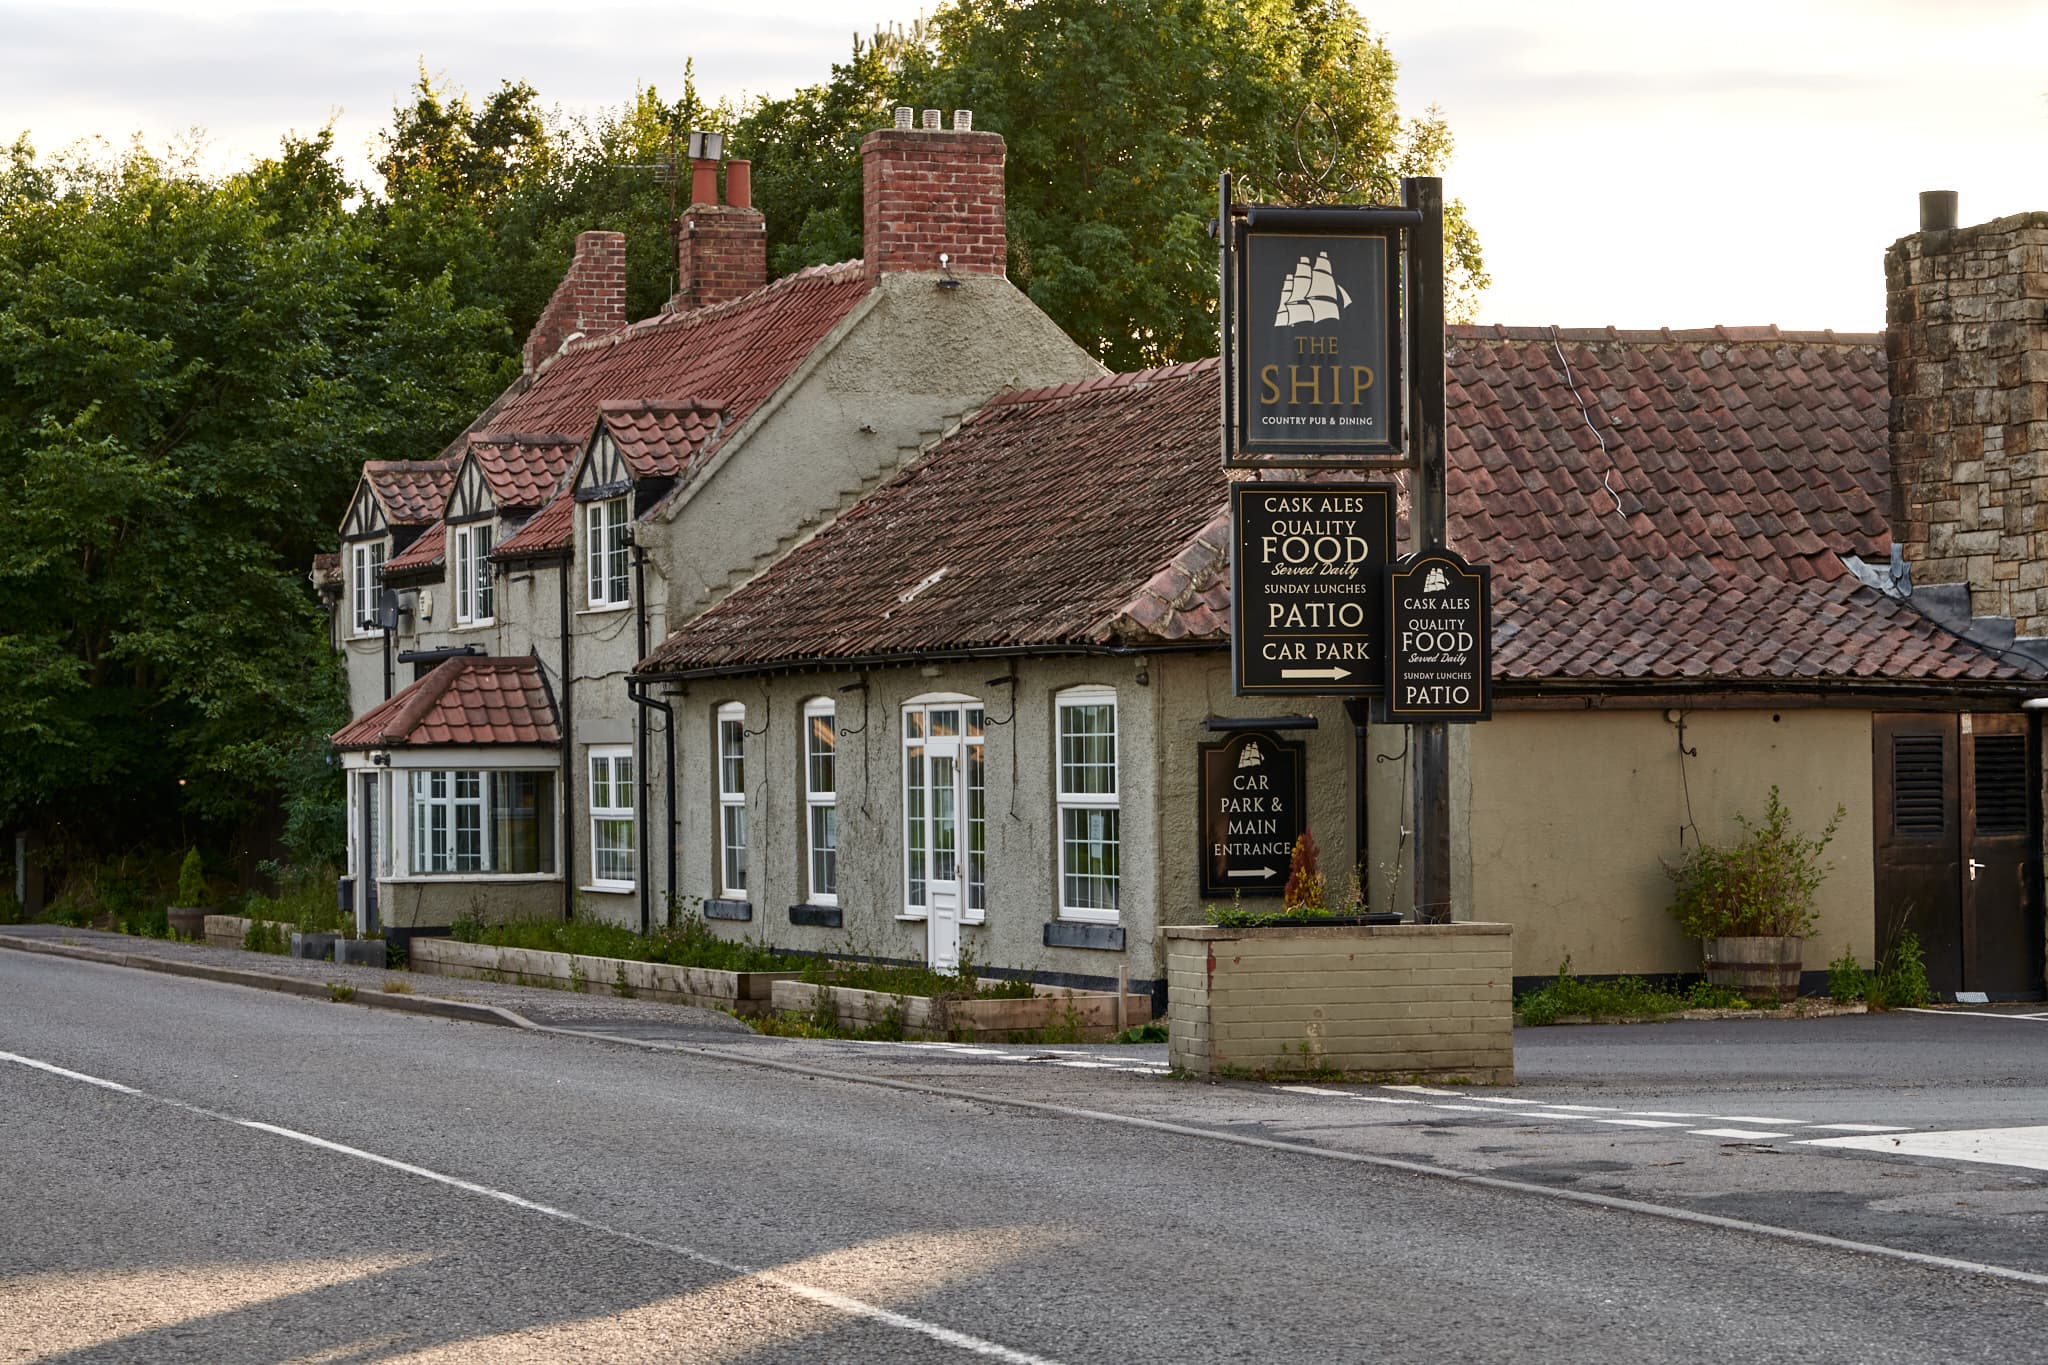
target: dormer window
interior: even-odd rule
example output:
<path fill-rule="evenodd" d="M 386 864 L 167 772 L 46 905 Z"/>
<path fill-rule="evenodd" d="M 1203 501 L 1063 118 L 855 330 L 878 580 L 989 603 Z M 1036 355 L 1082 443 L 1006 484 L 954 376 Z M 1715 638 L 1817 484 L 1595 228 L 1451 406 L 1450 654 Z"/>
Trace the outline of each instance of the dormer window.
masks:
<path fill-rule="evenodd" d="M 492 523 L 486 521 L 452 527 L 454 546 L 450 561 L 456 604 L 456 622 L 458 626 L 489 624 L 494 618 L 494 586 L 489 556 L 493 541 Z"/>
<path fill-rule="evenodd" d="M 379 629 L 376 618 L 378 597 L 381 585 L 381 569 L 386 557 L 387 542 L 378 540 L 353 544 L 350 548 L 351 564 L 351 633 L 359 636 L 375 634 Z"/>
<path fill-rule="evenodd" d="M 630 600 L 628 553 L 630 515 L 628 498 L 621 497 L 585 503 L 585 556 L 589 606 L 604 607 L 624 605 Z"/>

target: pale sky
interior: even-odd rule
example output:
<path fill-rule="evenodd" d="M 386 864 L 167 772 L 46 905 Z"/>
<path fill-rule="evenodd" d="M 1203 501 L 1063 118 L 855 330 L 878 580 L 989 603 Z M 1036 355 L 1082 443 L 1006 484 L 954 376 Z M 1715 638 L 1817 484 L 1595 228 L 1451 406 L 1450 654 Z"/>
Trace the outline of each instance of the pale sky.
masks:
<path fill-rule="evenodd" d="M 1459 142 L 1445 190 L 1469 205 L 1495 282 L 1479 309 L 1485 322 L 1622 327 L 1740 325 L 1876 330 L 1883 323 L 1882 250 L 1916 226 L 1918 190 L 1957 189 L 1965 223 L 2048 206 L 2048 0 L 1725 0 L 1711 7 L 1633 0 L 1359 0 L 1400 64 L 1403 111 L 1441 105 Z M 824 79 L 855 31 L 930 8 L 897 0 L 752 0 L 655 4 L 508 0 L 353 0 L 347 7 L 254 0 L 129 0 L 121 4 L 0 2 L 0 138 L 26 131 L 47 151 L 89 134 L 162 146 L 193 127 L 205 129 L 207 164 L 228 168 L 273 150 L 284 131 L 312 132 L 333 116 L 339 143 L 357 167 L 421 63 L 477 94 L 521 77 L 568 112 L 621 102 L 639 82 L 679 91 L 684 60 L 693 56 L 704 95 L 777 94 Z"/>

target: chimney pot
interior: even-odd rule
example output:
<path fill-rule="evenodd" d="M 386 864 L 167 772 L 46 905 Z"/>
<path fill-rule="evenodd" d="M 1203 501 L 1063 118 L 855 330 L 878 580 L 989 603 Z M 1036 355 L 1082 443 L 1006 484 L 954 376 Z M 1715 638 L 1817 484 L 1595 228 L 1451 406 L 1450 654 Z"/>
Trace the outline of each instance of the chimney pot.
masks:
<path fill-rule="evenodd" d="M 692 179 L 690 203 L 695 204 L 715 204 L 719 202 L 717 190 L 717 161 L 710 159 L 700 158 L 692 162 Z"/>
<path fill-rule="evenodd" d="M 894 111 L 894 125 L 896 129 L 907 131 L 913 129 L 915 112 L 911 107 L 899 106 Z"/>
<path fill-rule="evenodd" d="M 925 131 L 937 131 L 941 130 L 940 111 L 936 109 L 925 109 L 922 115 L 922 126 Z"/>
<path fill-rule="evenodd" d="M 971 110 L 963 109 L 955 109 L 953 117 L 953 131 L 958 132 L 971 132 L 973 125 L 973 116 Z"/>
<path fill-rule="evenodd" d="M 1920 228 L 1922 232 L 1954 230 L 1958 224 L 1959 200 L 1958 192 L 1951 190 L 1922 191 L 1919 196 Z"/>
<path fill-rule="evenodd" d="M 750 161 L 745 159 L 734 159 L 726 162 L 726 203 L 737 208 L 751 208 L 751 194 Z"/>

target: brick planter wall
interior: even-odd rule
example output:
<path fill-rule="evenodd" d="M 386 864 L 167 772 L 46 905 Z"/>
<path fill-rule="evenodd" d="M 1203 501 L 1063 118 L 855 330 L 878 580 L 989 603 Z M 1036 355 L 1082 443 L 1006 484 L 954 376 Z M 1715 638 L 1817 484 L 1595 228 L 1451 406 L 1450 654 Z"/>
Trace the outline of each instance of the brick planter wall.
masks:
<path fill-rule="evenodd" d="M 1039 986 L 1030 998 L 958 999 L 903 995 L 812 984 L 791 980 L 773 986 L 773 1007 L 778 1011 L 811 1012 L 819 991 L 829 991 L 837 1020 L 843 1028 L 861 1028 L 877 1026 L 893 1011 L 900 1011 L 906 1038 L 1004 1041 L 1009 1035 L 1059 1029 L 1073 1021 L 1077 1042 L 1107 1042 L 1119 1033 L 1115 994 Z M 1125 1028 L 1151 1021 L 1150 997 L 1143 994 L 1126 995 Z"/>
<path fill-rule="evenodd" d="M 795 973 L 721 971 L 675 965 L 460 942 L 452 938 L 414 938 L 408 954 L 411 970 L 425 974 L 535 985 L 599 994 L 614 993 L 621 980 L 634 997 L 727 1010 L 743 1015 L 763 1013 L 768 1007 L 770 991 L 775 982 L 793 980 Z"/>
<path fill-rule="evenodd" d="M 1508 924 L 1455 924 L 1241 929 L 1173 925 L 1162 929 L 1168 943 L 1169 1055 L 1173 1065 L 1195 1075 L 1340 1073 L 1357 1078 L 1460 1077 L 1487 1084 L 1513 1084 L 1512 958 Z"/>

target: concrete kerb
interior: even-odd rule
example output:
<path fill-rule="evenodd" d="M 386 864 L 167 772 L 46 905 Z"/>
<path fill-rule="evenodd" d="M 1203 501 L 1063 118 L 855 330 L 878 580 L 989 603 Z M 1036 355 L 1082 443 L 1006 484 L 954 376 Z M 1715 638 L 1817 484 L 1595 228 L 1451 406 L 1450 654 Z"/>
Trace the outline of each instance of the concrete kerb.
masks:
<path fill-rule="evenodd" d="M 186 977 L 331 1001 L 336 999 L 328 983 L 274 974 L 109 951 L 87 947 L 0 935 L 0 949 L 16 950 Z M 503 1007 L 426 997 L 357 990 L 340 1002 L 425 1016 L 533 1030 L 538 1025 Z"/>

